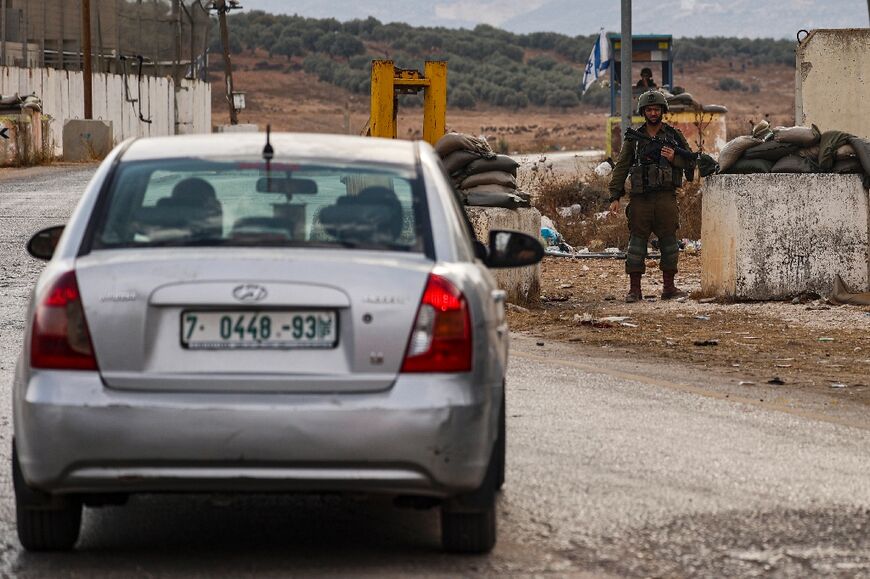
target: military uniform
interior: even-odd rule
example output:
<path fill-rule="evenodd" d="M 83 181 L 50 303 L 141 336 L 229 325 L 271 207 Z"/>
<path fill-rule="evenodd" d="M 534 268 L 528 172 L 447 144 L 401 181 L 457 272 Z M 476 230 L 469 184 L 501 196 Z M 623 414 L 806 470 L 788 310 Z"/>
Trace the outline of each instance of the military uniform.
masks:
<path fill-rule="evenodd" d="M 632 290 L 625 301 L 637 301 L 640 297 L 640 276 L 646 271 L 647 244 L 651 233 L 655 233 L 658 238 L 661 253 L 660 268 L 665 275 L 665 291 L 661 297 L 665 299 L 685 294 L 673 287 L 673 280 L 678 268 L 679 247 L 676 235 L 679 223 L 676 189 L 681 186 L 684 171 L 691 163 L 675 154 L 673 162 L 669 162 L 660 153 L 660 148 L 646 141 L 625 140 L 613 170 L 609 189 L 611 203 L 623 197 L 626 178 L 630 176 L 631 185 L 630 200 L 626 210 L 630 235 L 626 261 L 626 271 L 632 279 Z M 679 130 L 663 122 L 655 138 L 677 148 L 689 149 L 688 142 Z M 650 91 L 639 98 L 639 113 L 646 106 L 653 104 L 662 106 L 663 114 L 667 109 L 666 101 L 661 93 Z M 646 123 L 638 130 L 651 136 Z M 635 291 L 634 299 L 629 299 Z"/>

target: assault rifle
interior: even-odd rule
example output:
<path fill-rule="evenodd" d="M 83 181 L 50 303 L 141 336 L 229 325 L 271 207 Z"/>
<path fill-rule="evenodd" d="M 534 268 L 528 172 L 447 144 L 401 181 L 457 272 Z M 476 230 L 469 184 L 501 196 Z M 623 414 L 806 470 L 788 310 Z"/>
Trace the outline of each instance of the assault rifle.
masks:
<path fill-rule="evenodd" d="M 662 148 L 668 147 L 674 150 L 675 155 L 684 159 L 688 162 L 688 166 L 684 170 L 687 181 L 693 181 L 696 163 L 699 155 L 691 150 L 685 149 L 680 147 L 675 143 L 667 141 L 658 137 L 652 137 L 644 133 L 633 128 L 628 127 L 623 138 L 627 141 L 645 141 L 651 143 L 656 149 L 656 151 L 660 156 Z"/>

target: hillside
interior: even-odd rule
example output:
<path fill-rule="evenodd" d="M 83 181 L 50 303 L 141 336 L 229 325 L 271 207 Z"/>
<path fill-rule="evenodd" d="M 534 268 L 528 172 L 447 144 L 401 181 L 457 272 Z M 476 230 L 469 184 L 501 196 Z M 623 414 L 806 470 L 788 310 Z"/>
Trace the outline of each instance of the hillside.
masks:
<path fill-rule="evenodd" d="M 581 95 L 579 84 L 594 36 L 569 36 L 552 33 L 515 34 L 484 25 L 468 31 L 443 28 L 416 28 L 403 24 L 384 24 L 374 18 L 344 22 L 273 15 L 254 11 L 230 16 L 237 89 L 247 91 L 248 109 L 241 114 L 242 122 L 269 123 L 277 130 L 358 133 L 369 118 L 370 59 L 389 57 L 405 68 L 421 68 L 426 57 L 448 60 L 448 126 L 454 130 L 487 135 L 499 150 L 514 152 L 537 152 L 558 149 L 599 149 L 604 147 L 605 120 L 609 112 L 609 88 L 600 85 Z M 790 41 L 726 38 L 692 38 L 675 40 L 675 82 L 706 104 L 723 104 L 729 107 L 727 122 L 730 135 L 744 134 L 751 123 L 766 118 L 780 125 L 794 122 L 794 45 Z M 407 95 L 400 102 L 399 135 L 406 138 L 419 137 L 422 113 L 421 98 Z M 212 65 L 214 123 L 226 123 L 227 116 L 219 65 Z M 636 64 L 634 74 L 638 76 L 641 64 Z"/>
<path fill-rule="evenodd" d="M 268 56 L 263 50 L 247 51 L 234 57 L 236 87 L 247 92 L 248 109 L 240 114 L 241 122 L 271 124 L 274 130 L 308 132 L 359 133 L 369 117 L 369 97 L 318 80 L 316 76 L 300 70 L 286 71 L 286 64 L 270 70 Z M 495 146 L 509 152 L 539 152 L 564 148 L 570 150 L 603 148 L 608 106 L 582 104 L 569 108 L 530 105 L 521 111 L 480 103 L 474 109 L 448 108 L 447 122 L 451 129 L 487 136 Z M 794 120 L 794 68 L 781 64 L 748 65 L 746 69 L 722 58 L 704 62 L 690 62 L 677 69 L 677 81 L 704 102 L 728 105 L 728 135 L 746 134 L 751 122 L 766 118 L 776 124 L 792 124 Z M 419 138 L 422 124 L 422 106 L 405 102 L 400 106 L 399 135 L 404 138 Z M 213 123 L 218 124 L 228 123 L 227 107 L 222 94 L 222 75 L 213 68 Z M 721 90 L 720 83 L 723 78 L 732 78 L 745 87 L 758 87 L 748 90 Z M 448 80 L 453 84 L 452 68 Z"/>
<path fill-rule="evenodd" d="M 384 24 L 373 18 L 343 22 L 333 19 L 311 19 L 294 16 L 278 16 L 255 11 L 233 15 L 230 19 L 232 48 L 235 53 L 262 51 L 268 56 L 265 66 L 290 73 L 304 71 L 325 82 L 364 97 L 370 92 L 369 71 L 371 58 L 390 58 L 405 68 L 421 68 L 425 59 L 447 60 L 450 68 L 449 101 L 452 108 L 474 109 L 480 106 L 498 106 L 518 110 L 530 107 L 550 107 L 572 109 L 580 105 L 601 106 L 609 102 L 609 89 L 598 86 L 582 94 L 580 84 L 585 64 L 594 41 L 594 36 L 569 36 L 552 33 L 515 34 L 486 25 L 479 25 L 473 30 L 438 28 L 416 28 L 403 24 Z M 793 63 L 793 42 L 726 38 L 679 39 L 675 44 L 675 63 L 677 67 L 714 58 L 722 59 L 740 67 Z M 413 103 L 420 100 L 412 96 L 406 102 Z"/>

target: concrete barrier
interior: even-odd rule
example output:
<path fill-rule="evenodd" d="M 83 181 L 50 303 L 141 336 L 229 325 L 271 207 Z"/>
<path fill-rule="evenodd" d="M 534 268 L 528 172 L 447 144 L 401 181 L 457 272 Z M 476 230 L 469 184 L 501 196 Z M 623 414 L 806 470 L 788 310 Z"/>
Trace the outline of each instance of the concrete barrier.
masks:
<path fill-rule="evenodd" d="M 753 174 L 749 175 L 718 175 L 707 178 L 703 186 L 702 235 L 702 290 L 705 294 L 747 300 L 784 299 L 809 290 L 826 296 L 831 290 L 834 276 L 838 273 L 853 291 L 870 291 L 870 200 L 859 175 L 810 174 Z"/>
<path fill-rule="evenodd" d="M 540 236 L 541 216 L 537 209 L 529 208 L 515 210 L 502 208 L 478 207 L 466 207 L 467 214 L 477 237 L 483 244 L 488 244 L 490 230 L 508 230 L 521 231 L 537 238 Z M 540 264 L 529 267 L 491 270 L 500 288 L 506 291 L 508 302 L 523 305 L 537 301 L 540 295 Z"/>
<path fill-rule="evenodd" d="M 113 126 L 111 121 L 87 120 L 68 120 L 63 126 L 63 160 L 69 162 L 84 162 L 104 159 L 114 146 Z"/>
<path fill-rule="evenodd" d="M 799 44 L 796 53 L 796 122 L 801 125 L 817 124 L 821 130 L 842 130 L 866 138 L 870 138 L 870 101 L 867 96 L 870 85 L 870 29 L 866 28 L 850 29 L 826 29 L 814 30 Z"/>
<path fill-rule="evenodd" d="M 41 163 L 53 155 L 52 145 L 48 133 L 48 126 L 49 120 L 38 111 L 28 109 L 17 112 L 5 112 L 0 115 L 0 129 L 5 129 L 6 138 L 0 138 L 0 167 L 11 166 L 23 166 Z"/>

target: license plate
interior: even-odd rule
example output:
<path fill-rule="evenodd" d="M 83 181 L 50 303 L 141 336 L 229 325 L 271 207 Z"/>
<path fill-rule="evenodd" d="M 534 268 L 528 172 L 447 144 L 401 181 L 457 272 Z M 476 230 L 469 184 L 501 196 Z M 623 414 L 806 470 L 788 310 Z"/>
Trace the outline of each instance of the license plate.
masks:
<path fill-rule="evenodd" d="M 337 342 L 337 320 L 335 311 L 183 311 L 181 317 L 181 340 L 183 347 L 191 349 L 282 349 L 305 348 L 333 348 Z"/>

